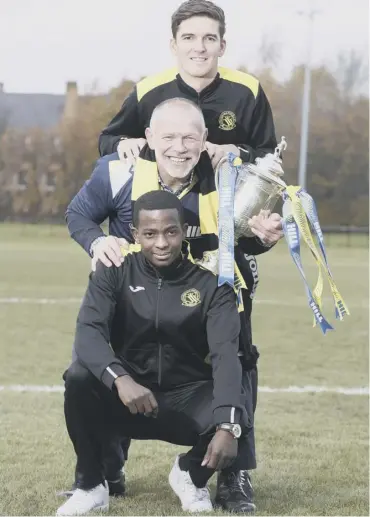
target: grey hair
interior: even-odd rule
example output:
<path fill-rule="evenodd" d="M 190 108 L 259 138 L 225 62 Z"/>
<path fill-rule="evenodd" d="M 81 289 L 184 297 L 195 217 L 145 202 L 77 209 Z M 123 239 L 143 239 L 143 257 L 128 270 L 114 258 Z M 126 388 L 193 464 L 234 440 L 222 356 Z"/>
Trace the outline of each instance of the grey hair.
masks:
<path fill-rule="evenodd" d="M 179 97 L 169 99 L 165 100 L 156 106 L 152 113 L 150 121 L 150 127 L 152 130 L 153 123 L 158 117 L 163 110 L 167 107 L 169 107 L 172 105 L 183 105 L 187 108 L 195 109 L 198 113 L 202 124 L 205 131 L 206 127 L 204 117 L 202 111 L 198 105 L 192 101 L 188 99 Z"/>

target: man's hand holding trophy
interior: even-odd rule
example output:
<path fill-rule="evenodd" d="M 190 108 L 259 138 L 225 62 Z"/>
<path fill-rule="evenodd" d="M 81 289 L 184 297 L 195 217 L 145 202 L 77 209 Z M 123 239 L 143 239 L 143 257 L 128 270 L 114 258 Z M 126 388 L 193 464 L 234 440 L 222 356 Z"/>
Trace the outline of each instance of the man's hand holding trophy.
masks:
<path fill-rule="evenodd" d="M 276 213 L 271 213 L 271 210 L 260 210 L 259 215 L 253 215 L 248 221 L 249 227 L 255 236 L 259 238 L 262 244 L 268 247 L 274 244 L 283 237 L 282 223 L 282 219 L 280 215 Z"/>

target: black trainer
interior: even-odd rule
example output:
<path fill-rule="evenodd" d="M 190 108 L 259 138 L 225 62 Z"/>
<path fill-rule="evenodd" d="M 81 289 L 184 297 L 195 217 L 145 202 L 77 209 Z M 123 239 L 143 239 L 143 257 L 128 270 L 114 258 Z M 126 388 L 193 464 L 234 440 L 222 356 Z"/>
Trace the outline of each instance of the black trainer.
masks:
<path fill-rule="evenodd" d="M 253 502 L 253 489 L 248 471 L 244 470 L 241 470 L 237 472 L 219 473 L 217 481 L 217 488 L 215 500 L 215 505 L 230 513 L 243 513 L 252 514 L 256 511 L 256 507 Z"/>
<path fill-rule="evenodd" d="M 107 480 L 109 489 L 109 495 L 115 497 L 123 497 L 125 494 L 125 475 L 124 471 L 121 471 L 115 480 L 111 481 Z M 62 491 L 57 493 L 58 496 L 68 497 L 72 496 L 76 488 L 76 481 L 69 490 Z"/>

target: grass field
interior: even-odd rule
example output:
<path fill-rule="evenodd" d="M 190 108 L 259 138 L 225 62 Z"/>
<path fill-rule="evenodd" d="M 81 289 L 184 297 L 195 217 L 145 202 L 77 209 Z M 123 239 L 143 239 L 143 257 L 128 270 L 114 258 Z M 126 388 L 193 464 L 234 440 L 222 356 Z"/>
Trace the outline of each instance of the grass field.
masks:
<path fill-rule="evenodd" d="M 368 396 L 326 392 L 320 393 L 268 392 L 261 390 L 256 416 L 258 467 L 252 476 L 259 515 L 369 515 L 368 447 Z M 274 250 L 259 259 L 261 281 L 258 288 L 253 317 L 254 339 L 261 353 L 259 369 L 261 387 L 279 388 L 313 386 L 332 388 L 359 388 L 368 386 L 368 262 L 367 243 L 360 237 L 355 247 L 343 247 L 337 239 L 330 238 L 329 258 L 335 279 L 351 311 L 351 316 L 342 322 L 334 322 L 335 331 L 323 337 L 318 328 L 314 329 L 301 282 L 283 241 Z M 69 361 L 79 300 L 85 289 L 90 260 L 81 249 L 68 238 L 66 229 L 61 227 L 2 225 L 0 229 L 0 385 L 61 385 L 61 374 Z M 74 455 L 65 429 L 62 393 L 13 392 L 5 388 L 0 393 L 1 438 L 0 443 L 0 515 L 51 515 L 62 502 L 54 493 L 70 485 L 74 469 Z M 168 486 L 167 475 L 180 448 L 161 443 L 133 443 L 127 465 L 128 492 L 126 499 L 110 503 L 110 515 L 181 515 L 178 502 Z M 326 289 L 324 313 L 333 324 L 333 309 Z M 304 260 L 311 280 L 315 273 L 313 262 L 306 254 Z"/>

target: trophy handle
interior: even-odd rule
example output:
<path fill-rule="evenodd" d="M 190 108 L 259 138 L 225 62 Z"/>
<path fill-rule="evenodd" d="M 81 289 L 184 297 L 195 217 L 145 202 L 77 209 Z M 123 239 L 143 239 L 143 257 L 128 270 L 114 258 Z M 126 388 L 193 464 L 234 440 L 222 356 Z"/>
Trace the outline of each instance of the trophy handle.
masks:
<path fill-rule="evenodd" d="M 219 162 L 216 167 L 215 170 L 215 181 L 216 191 L 220 190 L 219 189 L 218 187 L 219 183 L 219 172 L 220 168 L 223 164 L 226 160 L 227 162 L 227 157 L 223 157 Z"/>
<path fill-rule="evenodd" d="M 274 155 L 276 159 L 281 159 L 281 153 L 287 149 L 287 144 L 286 139 L 283 135 L 281 138 L 281 142 L 279 143 L 275 149 Z"/>
<path fill-rule="evenodd" d="M 283 194 L 286 189 L 286 184 L 285 187 L 280 186 L 276 186 L 275 188 L 270 194 L 268 198 L 265 203 L 264 210 L 272 210 L 275 206 L 279 198 L 283 198 Z"/>
<path fill-rule="evenodd" d="M 216 167 L 215 170 L 215 182 L 216 190 L 218 193 L 219 189 L 219 172 L 222 166 L 226 163 L 228 164 L 228 157 L 226 156 L 224 156 L 219 162 Z"/>

